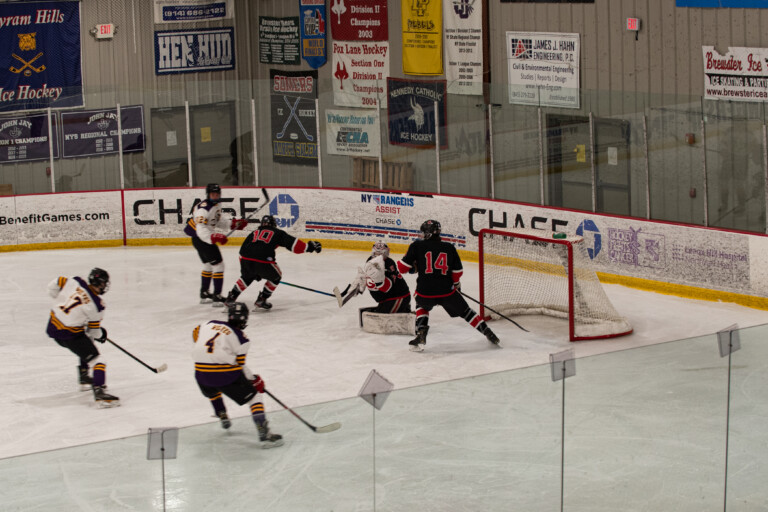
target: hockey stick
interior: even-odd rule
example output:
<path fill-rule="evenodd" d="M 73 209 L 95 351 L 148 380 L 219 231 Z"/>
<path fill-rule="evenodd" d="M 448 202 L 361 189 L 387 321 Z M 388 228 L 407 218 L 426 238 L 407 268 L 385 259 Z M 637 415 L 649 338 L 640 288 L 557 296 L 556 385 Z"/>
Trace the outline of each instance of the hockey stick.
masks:
<path fill-rule="evenodd" d="M 106 341 L 107 341 L 126 354 L 147 368 L 155 373 L 159 373 L 167 370 L 167 364 L 164 363 L 156 368 L 150 366 L 129 352 L 113 341 L 107 337 Z"/>
<path fill-rule="evenodd" d="M 516 325 L 517 327 L 526 332 L 530 332 L 523 327 L 518 323 L 510 318 L 504 315 L 484 304 L 470 296 L 466 294 L 460 290 L 458 290 L 461 295 L 469 299 L 492 312 L 509 321 Z"/>
<path fill-rule="evenodd" d="M 269 203 L 270 199 L 269 195 L 266 189 L 262 187 L 262 192 L 264 196 L 264 203 L 246 217 L 245 216 L 245 220 L 249 220 L 257 213 L 265 207 Z M 236 229 L 231 229 L 225 236 L 229 238 Z"/>
<path fill-rule="evenodd" d="M 313 292 L 320 294 L 329 296 L 334 297 L 335 295 L 333 294 L 310 288 L 294 284 L 284 281 L 280 281 L 281 284 L 283 284 L 294 287 Z"/>
<path fill-rule="evenodd" d="M 350 299 L 359 294 L 359 290 L 357 287 L 353 288 L 351 292 L 347 293 L 352 285 L 348 284 L 344 291 L 339 291 L 339 287 L 334 287 L 333 292 L 336 298 L 340 308 L 344 306 Z"/>
<path fill-rule="evenodd" d="M 270 392 L 266 389 L 263 389 L 265 393 L 281 406 L 288 411 L 303 423 L 316 433 L 326 433 L 331 432 L 337 430 L 341 427 L 341 423 L 339 422 L 332 423 L 321 427 L 317 427 L 309 423 L 305 420 L 293 410 L 287 406 Z"/>

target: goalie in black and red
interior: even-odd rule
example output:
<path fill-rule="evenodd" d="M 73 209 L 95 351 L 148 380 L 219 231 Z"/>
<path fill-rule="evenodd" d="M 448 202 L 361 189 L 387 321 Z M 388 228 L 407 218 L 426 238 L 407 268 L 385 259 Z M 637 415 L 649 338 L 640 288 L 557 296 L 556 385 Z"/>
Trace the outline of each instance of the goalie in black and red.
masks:
<path fill-rule="evenodd" d="M 499 339 L 476 312 L 468 304 L 462 295 L 458 292 L 463 271 L 461 260 L 455 246 L 440 239 L 441 224 L 434 220 L 427 220 L 421 226 L 422 238 L 411 243 L 405 255 L 397 264 L 401 273 L 408 273 L 415 269 L 418 273 L 416 292 L 416 337 L 409 342 L 411 351 L 423 351 L 428 330 L 429 312 L 437 305 L 441 305 L 451 317 L 461 317 L 485 336 L 494 345 L 499 345 Z"/>
<path fill-rule="evenodd" d="M 240 257 L 241 274 L 225 300 L 227 304 L 233 303 L 239 296 L 254 281 L 265 279 L 265 284 L 255 303 L 256 309 L 270 310 L 272 305 L 268 300 L 282 279 L 282 272 L 276 261 L 276 252 L 277 247 L 283 247 L 297 254 L 316 252 L 320 253 L 322 249 L 321 243 L 317 241 L 305 242 L 294 237 L 276 226 L 276 221 L 273 215 L 264 215 L 261 220 L 260 227 L 247 236 L 243 242 L 239 251 Z"/>

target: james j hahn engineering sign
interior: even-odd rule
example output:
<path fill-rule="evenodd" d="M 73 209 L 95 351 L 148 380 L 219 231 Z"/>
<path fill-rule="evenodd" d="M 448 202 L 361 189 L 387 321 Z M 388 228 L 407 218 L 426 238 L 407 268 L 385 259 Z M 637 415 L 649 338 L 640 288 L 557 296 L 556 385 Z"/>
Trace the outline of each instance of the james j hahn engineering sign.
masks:
<path fill-rule="evenodd" d="M 235 66 L 234 43 L 234 30 L 231 26 L 226 28 L 165 31 L 155 32 L 155 69 L 157 75 L 211 71 L 232 70 Z"/>

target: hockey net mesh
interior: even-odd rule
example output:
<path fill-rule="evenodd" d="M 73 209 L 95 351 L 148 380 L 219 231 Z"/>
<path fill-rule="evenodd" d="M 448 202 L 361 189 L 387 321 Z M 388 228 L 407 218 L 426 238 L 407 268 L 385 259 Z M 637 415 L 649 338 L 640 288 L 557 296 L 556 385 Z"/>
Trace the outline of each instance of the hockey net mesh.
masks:
<path fill-rule="evenodd" d="M 481 267 L 481 302 L 504 315 L 540 314 L 569 319 L 571 340 L 613 337 L 630 333 L 633 329 L 626 320 L 618 314 L 606 294 L 594 270 L 582 237 L 576 236 L 554 239 L 554 232 L 535 229 L 513 229 L 504 231 L 484 230 L 479 234 L 482 239 L 480 254 Z M 573 311 L 570 307 L 568 264 L 568 258 L 572 256 L 573 280 Z M 500 317 L 486 308 L 483 313 L 495 319 Z"/>

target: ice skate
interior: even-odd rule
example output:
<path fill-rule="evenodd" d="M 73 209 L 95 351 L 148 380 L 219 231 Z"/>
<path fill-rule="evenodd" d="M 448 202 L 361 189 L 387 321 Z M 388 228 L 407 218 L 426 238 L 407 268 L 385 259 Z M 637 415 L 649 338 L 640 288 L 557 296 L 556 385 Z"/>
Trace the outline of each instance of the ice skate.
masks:
<path fill-rule="evenodd" d="M 269 429 L 268 422 L 265 421 L 263 424 L 257 426 L 261 448 L 266 449 L 282 446 L 284 443 L 283 439 L 281 435 L 272 433 Z"/>
<path fill-rule="evenodd" d="M 105 386 L 93 386 L 94 398 L 99 408 L 106 408 L 115 407 L 120 405 L 119 398 L 115 396 L 109 394 L 105 392 Z"/>
<path fill-rule="evenodd" d="M 210 292 L 206 291 L 201 291 L 200 294 L 200 304 L 208 304 L 212 302 L 213 300 L 213 296 Z"/>
<path fill-rule="evenodd" d="M 500 341 L 498 337 L 496 336 L 494 332 L 489 329 L 487 329 L 485 333 L 484 333 L 488 341 L 495 345 L 495 346 L 499 346 Z"/>
<path fill-rule="evenodd" d="M 225 298 L 220 294 L 216 294 L 211 296 L 212 304 L 213 307 L 223 307 L 225 304 Z"/>
<path fill-rule="evenodd" d="M 78 367 L 79 379 L 79 385 L 81 391 L 88 391 L 92 389 L 93 381 L 92 377 L 88 376 L 88 370 Z"/>
<path fill-rule="evenodd" d="M 272 304 L 267 301 L 267 295 L 266 297 L 262 291 L 255 302 L 255 310 L 268 310 L 272 308 Z"/>
<path fill-rule="evenodd" d="M 226 430 L 230 428 L 232 424 L 230 419 L 228 417 L 227 413 L 223 411 L 222 411 L 218 413 L 218 417 L 220 421 L 222 428 Z"/>
<path fill-rule="evenodd" d="M 422 352 L 426 343 L 426 338 L 429 327 L 422 327 L 417 330 L 417 334 L 415 338 L 409 342 L 409 350 L 415 352 Z"/>

